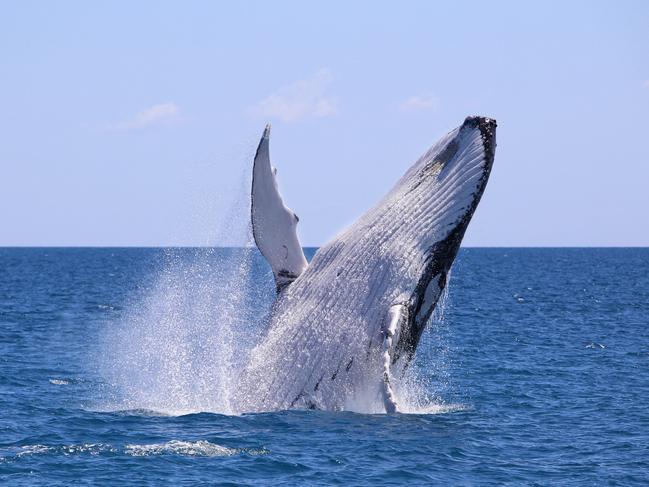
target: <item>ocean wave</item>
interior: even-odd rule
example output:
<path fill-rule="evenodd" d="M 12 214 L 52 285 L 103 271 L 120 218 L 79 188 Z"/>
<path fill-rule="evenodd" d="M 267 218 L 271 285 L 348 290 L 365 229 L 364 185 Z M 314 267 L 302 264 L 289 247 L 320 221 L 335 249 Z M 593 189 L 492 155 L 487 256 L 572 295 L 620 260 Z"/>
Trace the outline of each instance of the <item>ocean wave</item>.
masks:
<path fill-rule="evenodd" d="M 19 459 L 19 458 L 37 455 L 60 454 L 67 456 L 81 454 L 100 455 L 98 454 L 109 452 L 113 453 L 117 451 L 113 446 L 101 443 L 85 443 L 83 444 L 59 445 L 46 445 L 40 444 L 26 445 L 5 450 L 6 454 L 1 457 L 5 459 Z"/>
<path fill-rule="evenodd" d="M 121 453 L 131 456 L 138 457 L 162 455 L 173 455 L 207 457 L 231 456 L 237 454 L 246 453 L 250 455 L 260 455 L 267 454 L 268 450 L 260 449 L 242 449 L 230 448 L 203 440 L 192 441 L 173 440 L 163 443 L 139 444 L 127 444 L 121 449 L 109 444 L 101 443 L 92 443 L 61 445 L 54 445 L 34 444 L 0 450 L 0 462 L 9 462 L 16 461 L 22 458 L 43 455 L 57 455 L 70 456 L 86 454 L 95 456 L 103 454 L 117 454 Z"/>
<path fill-rule="evenodd" d="M 240 450 L 226 447 L 203 440 L 192 442 L 188 441 L 172 440 L 166 443 L 140 444 L 130 444 L 125 446 L 125 453 L 134 456 L 146 456 L 170 454 L 189 456 L 204 456 L 208 457 L 229 456 L 237 454 Z"/>

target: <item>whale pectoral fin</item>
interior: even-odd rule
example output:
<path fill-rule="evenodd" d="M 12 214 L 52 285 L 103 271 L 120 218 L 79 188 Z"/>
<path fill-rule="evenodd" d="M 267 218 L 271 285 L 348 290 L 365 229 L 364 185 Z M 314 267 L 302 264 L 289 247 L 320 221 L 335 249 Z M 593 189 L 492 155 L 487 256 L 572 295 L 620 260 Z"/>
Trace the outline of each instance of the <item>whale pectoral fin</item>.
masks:
<path fill-rule="evenodd" d="M 382 331 L 383 336 L 382 353 L 382 363 L 383 367 L 382 388 L 385 409 L 387 413 L 394 413 L 398 411 L 398 407 L 394 393 L 391 384 L 391 367 L 393 360 L 394 345 L 396 345 L 398 334 L 408 320 L 408 308 L 403 302 L 390 306 L 386 323 Z"/>
<path fill-rule="evenodd" d="M 279 191 L 276 176 L 276 169 L 271 166 L 269 154 L 269 145 L 270 125 L 267 125 L 256 152 L 254 160 L 251 199 L 251 216 L 253 235 L 257 246 L 272 268 L 278 293 L 286 287 L 304 271 L 308 264 L 297 236 L 297 230 L 298 217 L 284 203 Z"/>

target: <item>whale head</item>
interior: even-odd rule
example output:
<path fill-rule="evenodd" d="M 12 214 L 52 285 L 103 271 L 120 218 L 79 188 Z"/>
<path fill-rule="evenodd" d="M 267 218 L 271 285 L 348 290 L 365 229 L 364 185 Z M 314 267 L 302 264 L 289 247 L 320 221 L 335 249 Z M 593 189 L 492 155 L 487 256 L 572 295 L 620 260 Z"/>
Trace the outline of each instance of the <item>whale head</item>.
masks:
<path fill-rule="evenodd" d="M 415 278 L 414 286 L 403 290 L 407 294 L 399 300 L 403 307 L 402 320 L 392 358 L 393 363 L 404 357 L 406 365 L 415 351 L 423 331 L 447 283 L 450 270 L 468 225 L 485 189 L 493 165 L 496 143 L 496 121 L 492 118 L 472 116 L 467 118 L 461 126 L 450 132 L 423 155 L 410 169 L 396 185 L 390 198 L 403 209 L 402 214 L 409 220 L 407 225 L 399 226 L 393 238 L 399 243 L 400 252 L 411 260 L 405 267 L 410 268 Z M 405 268 L 401 261 L 400 268 Z"/>

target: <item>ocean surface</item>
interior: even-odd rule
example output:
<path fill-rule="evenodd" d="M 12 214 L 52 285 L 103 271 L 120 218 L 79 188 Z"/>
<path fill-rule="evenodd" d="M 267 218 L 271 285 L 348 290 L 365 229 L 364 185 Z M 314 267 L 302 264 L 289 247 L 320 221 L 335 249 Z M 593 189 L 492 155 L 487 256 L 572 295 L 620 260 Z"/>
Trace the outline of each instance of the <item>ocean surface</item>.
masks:
<path fill-rule="evenodd" d="M 0 482 L 7 485 L 131 484 L 312 485 L 649 485 L 649 249 L 462 249 L 453 270 L 447 298 L 423 338 L 413 368 L 412 400 L 406 413 L 390 415 L 363 412 L 283 411 L 253 414 L 235 410 L 228 399 L 237 386 L 235 372 L 263 329 L 273 293 L 272 277 L 257 251 L 241 249 L 166 249 L 0 248 Z"/>

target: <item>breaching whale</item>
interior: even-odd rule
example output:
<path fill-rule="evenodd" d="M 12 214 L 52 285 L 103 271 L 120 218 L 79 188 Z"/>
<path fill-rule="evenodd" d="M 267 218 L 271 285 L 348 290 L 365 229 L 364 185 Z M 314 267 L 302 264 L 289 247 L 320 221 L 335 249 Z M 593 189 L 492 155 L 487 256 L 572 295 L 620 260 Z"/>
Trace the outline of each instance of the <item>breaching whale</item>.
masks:
<path fill-rule="evenodd" d="M 450 270 L 467 227 L 484 191 L 494 161 L 496 124 L 494 119 L 473 116 L 444 136 L 419 158 L 383 199 L 357 221 L 316 252 L 311 262 L 307 263 L 296 233 L 298 218 L 283 202 L 270 161 L 269 150 L 270 126 L 265 129 L 254 158 L 251 199 L 251 217 L 254 240 L 273 270 L 277 293 L 265 334 L 251 353 L 240 380 L 240 400 L 244 409 L 260 411 L 295 408 L 344 409 L 357 395 L 371 393 L 380 397 L 387 413 L 400 409 L 393 388 L 412 359 L 423 331 L 447 283 Z"/>

